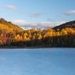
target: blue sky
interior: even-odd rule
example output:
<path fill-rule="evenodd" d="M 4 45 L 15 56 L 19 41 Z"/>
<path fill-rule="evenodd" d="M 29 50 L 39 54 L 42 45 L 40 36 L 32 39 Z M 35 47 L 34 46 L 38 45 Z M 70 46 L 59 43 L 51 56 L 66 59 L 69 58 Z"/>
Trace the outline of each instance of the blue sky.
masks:
<path fill-rule="evenodd" d="M 41 28 L 39 27 L 44 28 L 53 27 L 62 23 L 69 21 L 75 20 L 75 0 L 55 0 L 57 1 L 53 0 L 0 0 L 0 17 L 4 18 L 9 21 L 11 21 L 15 24 L 19 25 L 21 27 L 30 28 L 34 27 L 35 28 Z"/>

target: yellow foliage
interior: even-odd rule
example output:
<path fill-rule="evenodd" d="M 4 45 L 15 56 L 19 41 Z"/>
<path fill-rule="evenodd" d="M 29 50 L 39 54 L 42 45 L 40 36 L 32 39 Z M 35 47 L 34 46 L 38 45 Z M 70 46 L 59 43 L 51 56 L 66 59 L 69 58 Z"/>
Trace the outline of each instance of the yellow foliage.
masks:
<path fill-rule="evenodd" d="M 17 41 L 22 41 L 22 36 L 21 36 L 18 34 L 13 38 Z"/>
<path fill-rule="evenodd" d="M 30 36 L 26 33 L 25 32 L 23 36 L 24 38 L 23 37 L 24 41 L 26 41 L 30 40 L 29 37 Z"/>
<path fill-rule="evenodd" d="M 38 36 L 38 39 L 42 39 L 42 35 L 40 34 L 36 35 Z"/>

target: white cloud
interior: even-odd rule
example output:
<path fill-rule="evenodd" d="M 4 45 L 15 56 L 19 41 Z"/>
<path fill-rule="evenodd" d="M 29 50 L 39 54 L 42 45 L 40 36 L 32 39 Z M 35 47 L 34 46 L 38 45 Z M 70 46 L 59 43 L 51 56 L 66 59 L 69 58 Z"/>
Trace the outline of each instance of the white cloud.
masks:
<path fill-rule="evenodd" d="M 14 6 L 12 5 L 7 5 L 3 7 L 5 7 L 5 8 L 14 10 L 18 9 Z"/>
<path fill-rule="evenodd" d="M 43 28 L 54 27 L 59 25 L 65 23 L 64 21 L 58 22 L 29 22 L 22 20 L 16 20 L 11 22 L 23 28 Z"/>
<path fill-rule="evenodd" d="M 20 26 L 26 25 L 26 21 L 22 20 L 15 20 L 11 22 L 15 24 L 17 25 L 21 25 Z"/>
<path fill-rule="evenodd" d="M 70 10 L 72 11 L 65 12 L 64 15 L 75 15 L 75 10 Z"/>
<path fill-rule="evenodd" d="M 19 13 L 28 15 L 30 17 L 37 18 L 43 15 L 42 13 L 37 13 L 39 12 L 33 13 L 31 13 L 25 10 L 18 9 L 16 6 L 12 5 L 8 5 L 4 6 L 4 8 L 14 10 Z"/>
<path fill-rule="evenodd" d="M 33 13 L 35 14 L 31 14 L 30 17 L 38 18 L 39 17 L 43 15 L 42 13 Z"/>

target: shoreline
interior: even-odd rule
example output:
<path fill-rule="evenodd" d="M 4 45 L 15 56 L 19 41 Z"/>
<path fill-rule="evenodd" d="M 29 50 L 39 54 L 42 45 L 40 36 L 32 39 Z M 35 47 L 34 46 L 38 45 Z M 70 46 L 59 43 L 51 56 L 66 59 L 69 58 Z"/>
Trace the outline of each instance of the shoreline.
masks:
<path fill-rule="evenodd" d="M 52 48 L 75 48 L 75 47 L 17 47 L 14 46 L 10 47 L 0 47 L 0 49 L 36 49 L 45 48 L 43 49 L 47 48 L 45 49 L 49 48 L 51 49 Z"/>

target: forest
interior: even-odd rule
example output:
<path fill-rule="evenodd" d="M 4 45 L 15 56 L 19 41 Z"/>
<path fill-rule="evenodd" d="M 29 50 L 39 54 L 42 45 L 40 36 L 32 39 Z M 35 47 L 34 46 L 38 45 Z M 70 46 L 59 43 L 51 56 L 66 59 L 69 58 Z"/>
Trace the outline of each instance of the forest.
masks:
<path fill-rule="evenodd" d="M 0 20 L 0 48 L 19 48 L 34 47 L 32 48 L 37 47 L 75 47 L 75 31 L 74 24 L 75 26 L 74 22 L 67 23 L 63 25 L 63 26 L 66 25 L 66 26 L 62 28 L 61 29 L 62 25 L 59 26 L 61 27 L 53 28 L 44 29 L 38 28 L 37 29 L 33 28 L 28 30 L 24 30 L 16 25 L 15 25 L 10 22 L 8 22 L 2 18 Z M 67 26 L 68 24 L 69 26 L 69 27 Z"/>

